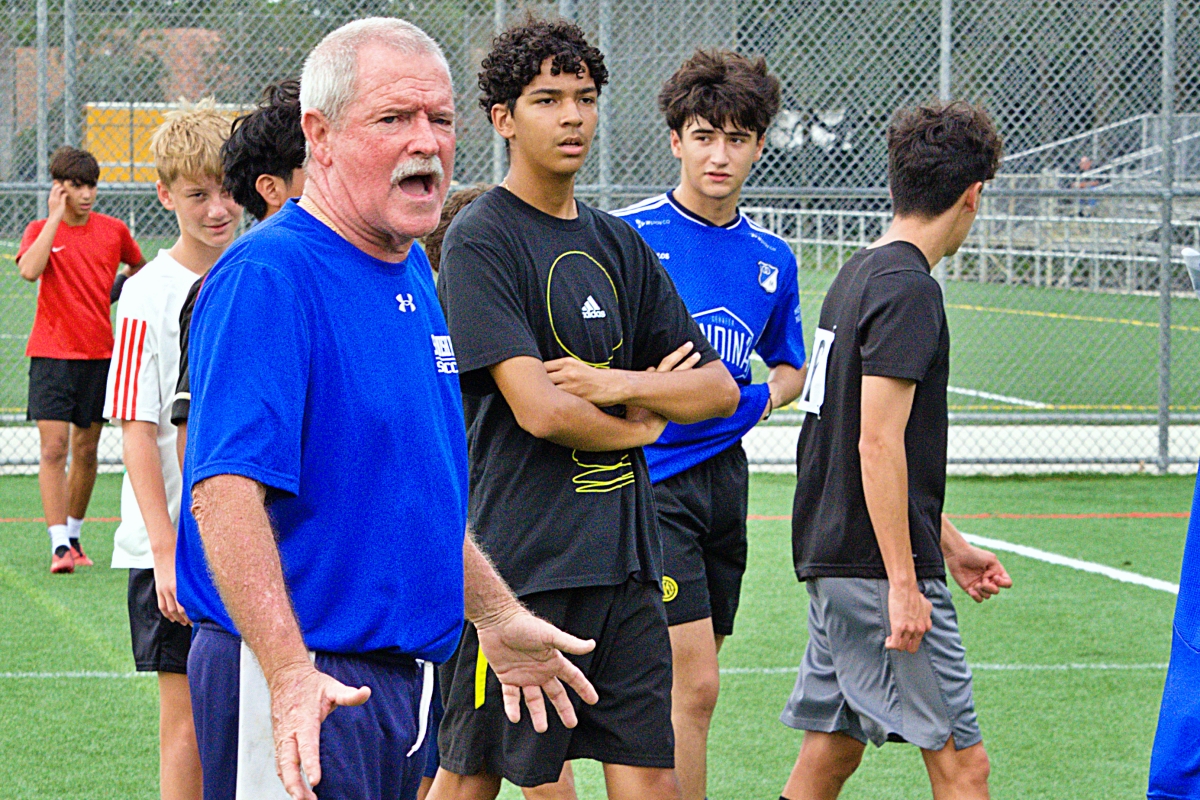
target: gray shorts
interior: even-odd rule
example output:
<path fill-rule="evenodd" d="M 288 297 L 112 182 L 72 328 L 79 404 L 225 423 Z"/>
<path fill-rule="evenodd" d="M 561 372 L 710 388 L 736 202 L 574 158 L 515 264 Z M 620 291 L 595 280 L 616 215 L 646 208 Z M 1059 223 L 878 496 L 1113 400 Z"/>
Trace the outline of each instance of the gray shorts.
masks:
<path fill-rule="evenodd" d="M 932 626 L 915 654 L 885 649 L 884 642 L 891 629 L 887 610 L 888 581 L 862 578 L 817 578 L 805 582 L 810 596 L 808 623 L 809 641 L 793 692 L 780 719 L 785 725 L 800 730 L 844 733 L 865 744 L 869 741 L 880 747 L 886 741 L 908 742 L 926 750 L 940 751 L 952 736 L 956 749 L 964 749 L 982 741 L 973 702 L 971 672 L 968 668 L 949 589 L 943 580 L 919 580 L 920 591 L 932 604 Z"/>

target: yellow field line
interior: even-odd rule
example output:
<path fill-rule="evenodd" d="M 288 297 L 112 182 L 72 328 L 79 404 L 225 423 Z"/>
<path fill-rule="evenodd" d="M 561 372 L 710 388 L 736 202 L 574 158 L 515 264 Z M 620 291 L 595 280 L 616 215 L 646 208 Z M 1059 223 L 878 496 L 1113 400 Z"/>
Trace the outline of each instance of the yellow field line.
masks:
<path fill-rule="evenodd" d="M 1031 410 L 1031 413 L 1050 411 L 1157 411 L 1157 406 L 1147 405 L 1117 404 L 1108 405 L 1100 404 L 1047 404 L 1042 408 Z M 1010 405 L 996 405 L 992 404 L 982 405 L 960 405 L 950 404 L 947 408 L 952 411 L 1012 411 L 1014 407 Z M 1172 405 L 1169 409 L 1173 412 L 1187 412 L 1200 411 L 1200 406 L 1192 405 Z"/>
<path fill-rule="evenodd" d="M 1115 318 L 1021 309 L 1002 308 L 967 304 L 959 304 L 947 303 L 945 307 L 960 310 L 1038 317 L 1054 319 L 1111 324 L 1118 324 L 1158 329 L 1158 322 L 1151 322 L 1142 320 L 1123 318 Z M 1200 326 L 1180 325 L 1171 325 L 1171 330 L 1187 332 L 1200 332 Z M 803 295 L 818 296 L 824 296 L 824 292 L 806 290 L 799 293 Z"/>
<path fill-rule="evenodd" d="M 0 561 L 0 586 L 6 585 L 55 618 L 61 626 L 60 632 L 76 640 L 83 640 L 98 657 L 102 658 L 110 669 L 123 670 L 128 667 L 128 658 L 94 632 L 84 621 L 80 620 L 78 613 L 40 588 L 7 563 Z"/>
<path fill-rule="evenodd" d="M 952 309 L 1047 318 L 1087 322 L 1128 325 L 1158 329 L 1158 323 L 1126 318 L 1113 318 L 1020 309 L 1012 309 L 963 304 L 949 304 L 945 306 Z M 1191 332 L 1200 332 L 1200 326 L 1176 325 L 1170 325 L 1172 330 Z"/>

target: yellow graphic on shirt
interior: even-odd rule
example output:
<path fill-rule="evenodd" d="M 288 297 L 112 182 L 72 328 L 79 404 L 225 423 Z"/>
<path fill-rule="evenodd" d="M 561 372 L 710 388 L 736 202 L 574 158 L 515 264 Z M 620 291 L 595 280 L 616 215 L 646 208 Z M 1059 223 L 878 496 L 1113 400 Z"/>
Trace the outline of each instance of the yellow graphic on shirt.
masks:
<path fill-rule="evenodd" d="M 570 357 L 588 366 L 599 369 L 610 369 L 616 352 L 623 344 L 623 330 L 619 313 L 620 295 L 611 274 L 597 259 L 583 251 L 573 250 L 561 253 L 551 264 L 546 279 L 545 299 L 550 330 L 558 346 Z M 635 482 L 631 453 L 593 453 L 573 449 L 572 459 L 578 468 L 572 478 L 576 493 L 606 493 L 620 489 Z M 596 278 L 593 268 L 605 277 L 603 283 Z M 574 315 L 580 315 L 585 327 L 579 327 Z M 556 323 L 555 298 L 559 301 L 558 310 L 559 318 Z M 586 300 L 577 299 L 579 294 L 586 294 Z M 559 279 L 557 292 L 554 281 L 557 275 Z M 576 294 L 569 304 L 564 301 Z"/>
<path fill-rule="evenodd" d="M 679 588 L 677 582 L 669 576 L 664 575 L 662 580 L 663 590 L 663 602 L 670 602 L 678 596 Z"/>
<path fill-rule="evenodd" d="M 572 477 L 572 481 L 575 485 L 575 493 L 606 493 L 634 483 L 635 479 L 630 452 L 625 452 L 612 464 L 597 464 L 580 461 L 580 450 L 572 450 L 572 461 L 583 470 Z M 585 452 L 584 455 L 594 459 L 602 454 Z"/>
<path fill-rule="evenodd" d="M 477 660 L 475 674 L 475 701 L 474 706 L 476 709 L 480 708 L 484 705 L 486 694 L 486 683 L 488 667 L 488 661 L 481 647 L 477 652 Z"/>
<path fill-rule="evenodd" d="M 556 326 L 551 293 L 555 272 L 563 260 L 571 256 L 581 256 L 597 268 L 603 274 L 612 290 L 614 298 L 619 305 L 620 295 L 610 274 L 597 260 L 587 253 L 582 251 L 567 251 L 558 256 L 552 264 L 547 275 L 546 284 L 546 302 L 551 332 L 559 346 L 570 356 L 589 366 L 602 369 L 610 368 L 613 358 L 613 354 L 623 345 L 623 336 L 613 345 L 605 357 L 596 361 L 589 361 L 577 354 L 565 343 Z M 617 308 L 601 310 L 601 313 L 617 314 Z"/>

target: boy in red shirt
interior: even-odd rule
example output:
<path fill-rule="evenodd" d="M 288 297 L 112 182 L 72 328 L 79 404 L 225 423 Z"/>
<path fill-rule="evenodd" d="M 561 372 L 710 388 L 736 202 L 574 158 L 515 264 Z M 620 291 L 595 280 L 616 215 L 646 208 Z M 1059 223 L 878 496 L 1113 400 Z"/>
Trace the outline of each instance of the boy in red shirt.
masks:
<path fill-rule="evenodd" d="M 64 146 L 53 153 L 49 167 L 53 183 L 49 197 L 47 218 L 30 223 L 24 232 L 17 257 L 21 277 L 32 282 L 41 278 L 35 319 L 25 355 L 31 358 L 27 419 L 37 421 L 40 439 L 39 486 L 52 549 L 51 573 L 71 573 L 75 566 L 92 566 L 80 543 L 80 531 L 95 481 L 98 441 L 105 420 L 102 409 L 113 342 L 109 294 L 121 262 L 137 270 L 145 261 L 127 226 L 115 218 L 92 212 L 100 169 L 93 155 L 83 150 Z M 72 455 L 69 472 L 66 467 L 68 450 Z"/>

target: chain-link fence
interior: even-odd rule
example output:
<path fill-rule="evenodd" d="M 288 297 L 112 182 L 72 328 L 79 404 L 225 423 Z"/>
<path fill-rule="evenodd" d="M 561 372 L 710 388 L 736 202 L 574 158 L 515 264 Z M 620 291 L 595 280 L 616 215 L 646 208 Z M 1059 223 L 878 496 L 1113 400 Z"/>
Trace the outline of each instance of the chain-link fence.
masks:
<path fill-rule="evenodd" d="M 456 83 L 460 120 L 455 176 L 460 183 L 499 180 L 505 153 L 475 101 L 475 72 L 495 33 L 528 11 L 574 17 L 606 54 L 611 74 L 593 154 L 580 178 L 581 194 L 604 208 L 616 207 L 672 186 L 678 174 L 654 100 L 661 83 L 696 46 L 720 46 L 765 55 L 783 85 L 783 108 L 746 192 L 746 211 L 792 243 L 798 256 L 806 329 L 815 322 L 825 289 L 843 260 L 880 233 L 888 218 L 884 130 L 895 108 L 939 96 L 981 101 L 997 119 L 1008 153 L 965 248 L 939 266 L 953 336 L 950 459 L 960 469 L 1166 468 L 1194 464 L 1200 455 L 1200 309 L 1179 259 L 1181 246 L 1200 247 L 1200 8 L 1177 0 L 1013 0 L 966 3 L 949 0 L 569 0 L 514 5 L 502 0 L 354 1 L 296 0 L 7 0 L 0 11 L 0 234 L 9 263 L 25 224 L 44 214 L 48 155 L 61 142 L 86 146 L 103 164 L 98 210 L 124 218 L 149 252 L 174 236 L 173 219 L 154 199 L 147 137 L 173 101 L 211 95 L 233 111 L 253 102 L 267 81 L 298 74 L 305 54 L 326 32 L 355 17 L 390 14 L 412 20 L 443 44 Z M 25 422 L 28 362 L 23 356 L 37 295 L 10 264 L 0 275 L 0 466 L 34 465 L 38 454 L 36 431 Z M 759 465 L 791 464 L 800 415 L 784 410 L 747 438 L 751 459 Z M 110 430 L 103 441 L 102 458 L 119 462 L 119 434 Z"/>

